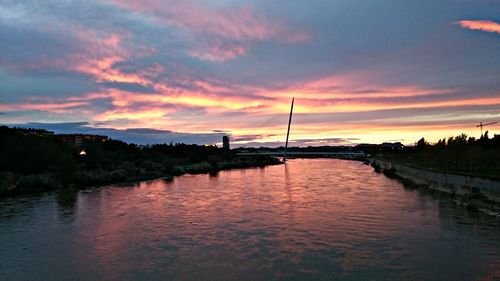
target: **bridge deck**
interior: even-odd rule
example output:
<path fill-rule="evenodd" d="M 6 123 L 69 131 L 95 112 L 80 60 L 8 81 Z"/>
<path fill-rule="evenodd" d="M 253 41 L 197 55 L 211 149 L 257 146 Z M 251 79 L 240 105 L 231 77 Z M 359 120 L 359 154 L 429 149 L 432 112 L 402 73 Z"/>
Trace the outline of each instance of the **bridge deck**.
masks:
<path fill-rule="evenodd" d="M 295 157 L 304 156 L 314 156 L 333 157 L 356 158 L 364 157 L 367 155 L 362 152 L 306 152 L 288 151 L 287 154 L 289 156 L 297 156 Z M 262 151 L 264 152 L 239 152 L 235 154 L 242 156 L 284 156 L 284 151 L 272 152 Z"/>

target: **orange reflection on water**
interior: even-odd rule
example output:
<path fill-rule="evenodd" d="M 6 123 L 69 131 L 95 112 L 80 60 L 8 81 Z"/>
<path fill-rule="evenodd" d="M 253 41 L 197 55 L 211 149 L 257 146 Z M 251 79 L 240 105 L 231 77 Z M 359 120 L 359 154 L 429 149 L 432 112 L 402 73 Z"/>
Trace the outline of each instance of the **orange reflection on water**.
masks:
<path fill-rule="evenodd" d="M 477 225 L 477 219 L 468 217 L 464 211 L 439 205 L 439 200 L 405 188 L 397 182 L 373 172 L 372 168 L 357 162 L 324 159 L 292 160 L 285 165 L 256 169 L 224 171 L 217 176 L 201 175 L 189 175 L 175 178 L 173 182 L 158 181 L 144 182 L 129 188 L 108 188 L 80 196 L 78 207 L 78 225 L 93 226 L 79 228 L 77 242 L 87 245 L 80 248 L 80 256 L 92 257 L 88 262 L 98 264 L 114 274 L 113 278 L 127 278 L 130 271 L 151 272 L 144 277 L 177 277 L 183 279 L 207 279 L 223 274 L 230 279 L 263 280 L 270 276 L 308 276 L 314 279 L 323 276 L 377 276 L 381 278 L 403 277 L 421 279 L 448 274 L 457 277 L 480 273 L 498 275 L 494 269 L 500 262 L 491 257 L 499 254 L 499 226 L 484 231 L 479 224 L 475 230 L 481 233 L 481 239 L 472 241 L 468 225 Z M 464 261 L 456 250 L 475 252 L 474 259 Z M 457 217 L 468 224 L 450 221 L 450 217 Z M 450 235 L 450 239 L 441 239 Z"/>

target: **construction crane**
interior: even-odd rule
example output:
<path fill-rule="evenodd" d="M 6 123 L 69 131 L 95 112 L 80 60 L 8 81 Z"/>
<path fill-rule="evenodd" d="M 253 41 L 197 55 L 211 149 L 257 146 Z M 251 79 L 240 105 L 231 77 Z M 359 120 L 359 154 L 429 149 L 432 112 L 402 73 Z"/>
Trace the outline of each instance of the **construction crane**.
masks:
<path fill-rule="evenodd" d="M 481 121 L 480 124 L 475 127 L 480 127 L 481 133 L 481 138 L 483 135 L 483 127 L 494 124 L 498 123 L 496 122 L 492 122 L 483 124 Z"/>

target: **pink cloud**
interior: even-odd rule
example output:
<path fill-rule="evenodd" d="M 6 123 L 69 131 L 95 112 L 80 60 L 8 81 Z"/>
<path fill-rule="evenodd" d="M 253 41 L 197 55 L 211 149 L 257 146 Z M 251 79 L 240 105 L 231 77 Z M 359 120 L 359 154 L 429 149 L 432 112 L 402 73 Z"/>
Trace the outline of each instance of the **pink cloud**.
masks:
<path fill-rule="evenodd" d="M 456 22 L 463 28 L 473 30 L 479 30 L 487 32 L 491 32 L 500 34 L 500 24 L 493 21 L 487 20 L 463 20 Z"/>
<path fill-rule="evenodd" d="M 284 23 L 269 20 L 259 15 L 250 7 L 236 7 L 215 9 L 183 1 L 169 1 L 160 3 L 148 0 L 114 0 L 115 3 L 124 8 L 142 12 L 153 16 L 160 24 L 175 26 L 188 32 L 194 47 L 187 52 L 192 56 L 205 60 L 221 62 L 246 54 L 253 44 L 260 41 L 274 41 L 287 44 L 302 43 L 310 40 L 310 34 L 305 31 L 292 29 Z"/>
<path fill-rule="evenodd" d="M 297 102 L 294 109 L 297 113 L 309 114 L 339 112 L 363 112 L 383 110 L 394 110 L 399 109 L 448 107 L 448 108 L 468 106 L 495 105 L 500 104 L 500 98 L 490 95 L 471 97 L 465 97 L 459 94 L 464 89 L 444 88 L 431 88 L 415 85 L 394 86 L 377 83 L 373 77 L 377 74 L 369 72 L 361 72 L 352 74 L 328 76 L 323 78 L 300 81 L 286 85 L 278 89 L 263 88 L 255 90 L 255 94 L 272 99 L 264 103 L 269 106 L 264 111 L 285 113 L 289 110 L 289 103 L 293 95 Z"/>
<path fill-rule="evenodd" d="M 125 30 L 120 31 L 120 33 L 114 33 L 90 29 L 79 25 L 69 25 L 60 28 L 71 35 L 74 42 L 74 47 L 70 48 L 56 58 L 42 58 L 25 63 L 13 64 L 8 64 L 8 68 L 17 72 L 40 70 L 59 70 L 80 73 L 88 75 L 96 82 L 100 83 L 107 82 L 130 83 L 136 83 L 145 86 L 151 85 L 153 80 L 166 70 L 164 67 L 157 63 L 129 72 L 120 69 L 117 65 L 136 57 L 148 55 L 155 52 L 154 49 L 143 46 L 132 44 L 136 50 L 130 50 L 123 46 L 129 41 L 133 41 L 133 37 L 131 33 Z"/>
<path fill-rule="evenodd" d="M 57 113 L 61 114 L 70 112 L 72 108 L 73 109 L 80 107 L 88 106 L 90 104 L 85 101 L 65 101 L 57 103 L 53 102 L 47 102 L 43 103 L 39 102 L 28 102 L 4 104 L 0 104 L 0 111 L 6 112 L 25 111 L 43 111 L 53 113 Z"/>
<path fill-rule="evenodd" d="M 70 70 L 90 75 L 98 82 L 108 82 L 131 83 L 135 83 L 143 85 L 148 85 L 151 83 L 150 79 L 165 70 L 159 65 L 154 65 L 148 68 L 132 73 L 126 73 L 116 67 L 116 64 L 125 61 L 135 55 L 121 45 L 123 41 L 132 37 L 131 33 L 125 32 L 118 34 L 114 33 L 110 34 L 101 34 L 94 30 L 79 29 L 76 34 L 80 41 L 86 43 L 85 47 L 86 51 L 83 53 L 74 54 L 70 55 L 68 59 L 72 62 L 69 66 Z"/>

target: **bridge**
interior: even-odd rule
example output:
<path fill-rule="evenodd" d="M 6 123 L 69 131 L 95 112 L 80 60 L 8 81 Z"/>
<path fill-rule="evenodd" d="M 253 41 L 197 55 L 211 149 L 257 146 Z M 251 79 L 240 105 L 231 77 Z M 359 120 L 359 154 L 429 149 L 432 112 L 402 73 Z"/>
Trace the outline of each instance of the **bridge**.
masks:
<path fill-rule="evenodd" d="M 362 152 L 312 152 L 290 151 L 286 151 L 287 158 L 330 158 L 353 159 L 364 159 L 366 156 L 366 154 Z M 237 152 L 236 154 L 239 156 L 271 156 L 280 157 L 284 156 L 285 151 L 262 151 L 258 152 Z"/>
<path fill-rule="evenodd" d="M 284 150 L 280 151 L 252 151 L 254 152 L 240 151 L 236 152 L 236 155 L 241 156 L 268 156 L 283 157 L 283 162 L 286 162 L 287 158 L 329 158 L 352 159 L 366 159 L 367 155 L 363 152 L 352 152 L 348 151 L 342 152 L 328 152 L 306 151 L 288 151 L 288 144 L 292 119 L 294 104 L 294 96 L 292 98 L 289 117 L 286 138 Z"/>

